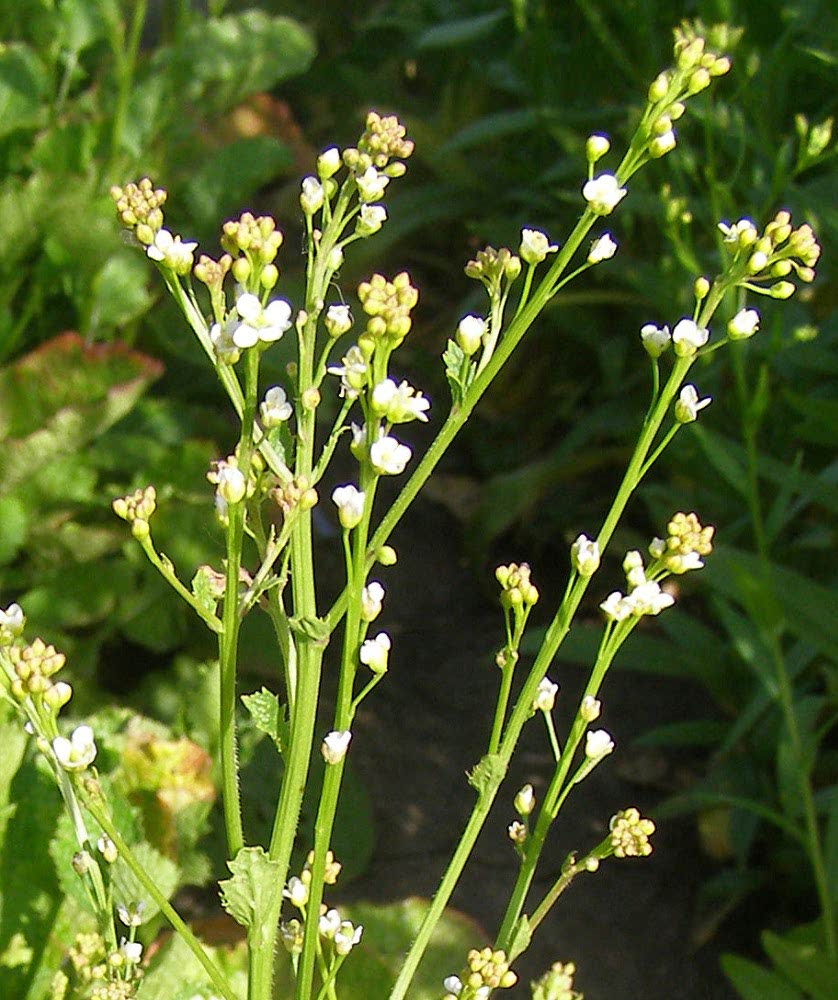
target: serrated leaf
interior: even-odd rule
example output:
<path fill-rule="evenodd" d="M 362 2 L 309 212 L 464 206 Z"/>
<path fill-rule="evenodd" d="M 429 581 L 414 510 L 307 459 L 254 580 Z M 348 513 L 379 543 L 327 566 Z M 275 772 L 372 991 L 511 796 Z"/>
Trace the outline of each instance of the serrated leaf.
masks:
<path fill-rule="evenodd" d="M 506 767 L 501 756 L 497 754 L 486 754 L 478 763 L 468 775 L 468 782 L 481 796 L 495 789 L 503 779 L 506 772 Z"/>
<path fill-rule="evenodd" d="M 802 1000 L 801 994 L 793 989 L 787 981 L 776 973 L 752 961 L 734 954 L 726 954 L 721 957 L 720 963 L 723 971 L 743 1000 Z"/>
<path fill-rule="evenodd" d="M 279 752 L 282 753 L 285 741 L 283 734 L 285 726 L 285 712 L 281 709 L 277 696 L 264 687 L 260 691 L 249 695 L 243 695 L 241 699 L 251 716 L 256 727 L 271 738 Z"/>
<path fill-rule="evenodd" d="M 203 568 L 199 568 L 191 582 L 191 588 L 193 596 L 195 597 L 203 610 L 209 615 L 215 615 L 218 602 L 214 594 L 209 574 Z"/>
<path fill-rule="evenodd" d="M 234 859 L 227 863 L 233 877 L 219 883 L 221 901 L 224 908 L 238 923 L 250 930 L 260 926 L 273 893 L 273 888 L 278 877 L 278 863 L 270 859 L 262 847 L 245 847 L 240 850 Z"/>
<path fill-rule="evenodd" d="M 323 619 L 314 617 L 306 618 L 295 618 L 289 619 L 289 624 L 293 632 L 297 635 L 306 639 L 323 645 L 327 644 L 331 633 L 327 624 Z"/>

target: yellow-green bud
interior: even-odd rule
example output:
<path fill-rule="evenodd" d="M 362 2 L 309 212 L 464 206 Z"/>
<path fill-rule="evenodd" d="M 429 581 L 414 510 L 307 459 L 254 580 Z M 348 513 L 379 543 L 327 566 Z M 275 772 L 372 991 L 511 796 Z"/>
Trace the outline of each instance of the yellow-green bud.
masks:
<path fill-rule="evenodd" d="M 301 403 L 304 409 L 311 411 L 315 410 L 321 401 L 321 395 L 319 389 L 313 385 L 304 390 L 301 396 Z"/>
<path fill-rule="evenodd" d="M 692 94 L 696 94 L 708 87 L 711 81 L 710 74 L 706 69 L 699 67 L 691 73 L 688 83 L 688 91 Z"/>
<path fill-rule="evenodd" d="M 702 276 L 697 278 L 694 284 L 694 293 L 697 300 L 700 301 L 704 299 L 708 294 L 711 286 L 709 280 L 705 277 Z"/>
<path fill-rule="evenodd" d="M 793 283 L 786 281 L 780 281 L 770 287 L 770 294 L 772 298 L 783 300 L 790 298 L 795 293 L 795 287 Z"/>
<path fill-rule="evenodd" d="M 383 566 L 389 566 L 394 565 L 397 561 L 397 554 L 395 549 L 388 545 L 380 547 L 376 554 L 376 559 L 379 564 Z"/>
<path fill-rule="evenodd" d="M 655 104 L 662 100 L 667 94 L 669 87 L 669 78 L 666 73 L 662 73 L 651 83 L 648 93 L 648 99 L 650 104 Z"/>
<path fill-rule="evenodd" d="M 270 291 L 277 283 L 279 276 L 279 269 L 273 264 L 266 264 L 263 268 L 260 275 L 260 283 L 263 288 Z"/>
<path fill-rule="evenodd" d="M 137 540 L 142 541 L 148 538 L 150 534 L 150 528 L 148 522 L 142 519 L 138 518 L 131 523 L 131 528 L 132 534 Z"/>
<path fill-rule="evenodd" d="M 302 493 L 298 502 L 298 507 L 302 510 L 309 510 L 316 506 L 319 498 L 317 492 L 314 488 L 309 488 Z"/>
<path fill-rule="evenodd" d="M 610 150 L 610 142 L 606 136 L 595 134 L 589 137 L 586 142 L 586 158 L 589 163 L 595 163 Z"/>
<path fill-rule="evenodd" d="M 251 266 L 249 261 L 244 257 L 239 257 L 233 262 L 231 270 L 234 278 L 239 284 L 245 284 L 251 272 Z"/>

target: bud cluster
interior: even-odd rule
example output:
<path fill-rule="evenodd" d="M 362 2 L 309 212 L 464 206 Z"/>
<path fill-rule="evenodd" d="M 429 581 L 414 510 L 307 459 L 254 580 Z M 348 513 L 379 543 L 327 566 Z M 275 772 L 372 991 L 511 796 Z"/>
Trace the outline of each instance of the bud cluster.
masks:
<path fill-rule="evenodd" d="M 399 346 L 413 325 L 410 313 L 418 301 L 418 291 L 410 282 L 410 275 L 406 272 L 401 272 L 390 281 L 380 274 L 373 275 L 370 280 L 359 284 L 358 297 L 366 314 L 370 317 L 367 322 L 365 335 L 375 341 L 384 340 L 391 349 Z"/>
<path fill-rule="evenodd" d="M 112 503 L 112 508 L 117 515 L 130 524 L 134 537 L 141 539 L 148 537 L 149 533 L 149 521 L 156 508 L 156 491 L 153 486 L 149 486 L 144 489 L 137 489 L 134 493 L 115 499 Z"/>
<path fill-rule="evenodd" d="M 156 234 L 162 229 L 164 219 L 162 207 L 167 198 L 167 192 L 162 189 L 155 189 L 150 179 L 146 177 L 135 183 L 128 183 L 125 187 L 113 186 L 109 191 L 115 203 L 118 217 L 124 226 L 133 231 L 138 241 L 147 246 L 153 244 Z"/>
<path fill-rule="evenodd" d="M 404 164 L 391 164 L 391 160 L 403 160 L 409 158 L 414 149 L 414 143 L 406 137 L 406 130 L 396 116 L 382 116 L 371 110 L 367 115 L 364 132 L 359 139 L 357 148 L 347 148 L 342 155 L 345 165 L 356 174 L 363 173 L 370 167 L 380 170 L 390 167 L 387 171 L 389 176 L 397 176 L 404 173 Z"/>
<path fill-rule="evenodd" d="M 465 268 L 465 276 L 481 281 L 486 288 L 490 298 L 494 298 L 500 292 L 503 280 L 510 284 L 515 281 L 521 272 L 522 266 L 521 259 L 506 248 L 496 249 L 488 245 L 484 250 L 478 251 L 474 259 L 468 262 Z"/>
<path fill-rule="evenodd" d="M 530 579 L 530 566 L 526 563 L 519 564 L 511 563 L 507 566 L 501 566 L 496 569 L 495 576 L 502 589 L 501 604 L 504 608 L 531 607 L 539 600 L 539 592 Z"/>
<path fill-rule="evenodd" d="M 650 553 L 660 561 L 667 571 L 677 574 L 704 567 L 700 557 L 711 554 L 712 548 L 712 540 L 715 530 L 713 526 L 702 527 L 695 513 L 685 514 L 681 512 L 675 514 L 667 526 L 667 536 L 665 540 L 655 539 L 650 546 Z"/>
<path fill-rule="evenodd" d="M 582 994 L 573 989 L 573 982 L 576 971 L 575 964 L 571 962 L 565 963 L 555 962 L 545 974 L 536 981 L 531 983 L 532 1000 L 582 1000 Z"/>
<path fill-rule="evenodd" d="M 233 258 L 231 267 L 234 278 L 242 286 L 252 291 L 269 290 L 275 286 L 279 276 L 278 269 L 273 262 L 283 241 L 283 235 L 276 227 L 275 220 L 269 216 L 254 216 L 249 212 L 244 212 L 238 219 L 225 222 L 222 228 L 221 246 Z"/>
<path fill-rule="evenodd" d="M 47 695 L 50 691 L 54 692 L 54 697 L 45 699 L 49 705 L 57 699 L 60 703 L 53 706 L 56 710 L 68 701 L 71 693 L 68 685 L 62 683 L 60 687 L 50 680 L 64 665 L 66 661 L 64 654 L 57 652 L 53 645 L 44 643 L 42 639 L 36 638 L 31 644 L 24 646 L 9 646 L 8 655 L 14 677 L 11 684 L 11 693 L 15 699 L 22 702 L 30 695 Z"/>
<path fill-rule="evenodd" d="M 648 839 L 655 831 L 655 823 L 648 819 L 642 818 L 638 810 L 632 807 L 621 811 L 614 815 L 609 823 L 610 835 L 610 843 L 614 856 L 619 858 L 630 857 L 645 857 L 650 855 L 653 849 Z"/>
<path fill-rule="evenodd" d="M 481 950 L 473 949 L 468 953 L 465 968 L 460 976 L 453 975 L 445 978 L 443 985 L 446 991 L 443 1000 L 486 1000 L 494 989 L 503 989 L 513 987 L 517 981 L 517 975 L 509 969 L 509 963 L 503 950 L 495 950 L 488 947 Z"/>
<path fill-rule="evenodd" d="M 811 226 L 804 224 L 796 229 L 792 228 L 790 212 L 781 209 L 766 226 L 761 237 L 752 221 L 744 218 L 730 225 L 723 223 L 718 224 L 725 243 L 733 249 L 735 260 L 744 262 L 745 271 L 740 283 L 751 289 L 778 299 L 788 299 L 797 288 L 792 281 L 786 280 L 793 271 L 801 282 L 810 283 L 814 280 L 816 265 L 820 255 L 820 247 Z M 774 281 L 767 289 L 751 283 L 755 281 Z"/>

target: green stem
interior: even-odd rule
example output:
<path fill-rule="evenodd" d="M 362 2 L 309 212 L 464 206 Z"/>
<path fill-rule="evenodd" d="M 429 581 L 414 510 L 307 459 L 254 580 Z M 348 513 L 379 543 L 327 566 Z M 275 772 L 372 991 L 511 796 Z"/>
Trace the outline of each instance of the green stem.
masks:
<path fill-rule="evenodd" d="M 100 803 L 99 799 L 89 793 L 82 793 L 85 806 L 103 830 L 116 846 L 120 856 L 140 884 L 159 908 L 174 930 L 178 934 L 206 972 L 214 986 L 226 1000 L 239 1000 L 235 993 L 231 990 L 222 971 L 215 965 L 191 930 L 169 903 L 156 884 L 139 863 Z"/>
<path fill-rule="evenodd" d="M 136 68 L 142 31 L 146 16 L 147 0 L 136 0 L 133 9 L 133 15 L 124 48 L 120 48 L 121 38 L 117 44 L 112 39 L 117 73 L 117 96 L 113 114 L 109 155 L 106 171 L 112 173 L 117 160 L 126 122 L 128 107 L 132 94 L 134 75 Z"/>

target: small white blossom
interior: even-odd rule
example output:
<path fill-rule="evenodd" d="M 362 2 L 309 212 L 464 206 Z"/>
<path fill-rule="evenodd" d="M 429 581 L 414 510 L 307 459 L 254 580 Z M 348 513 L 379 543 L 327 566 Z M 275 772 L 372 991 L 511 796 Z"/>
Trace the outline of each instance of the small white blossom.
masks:
<path fill-rule="evenodd" d="M 558 684 L 552 682 L 546 677 L 540 681 L 533 704 L 533 711 L 539 711 L 548 712 L 553 709 L 559 688 Z"/>
<path fill-rule="evenodd" d="M 654 537 L 650 543 L 649 548 L 649 552 L 653 559 L 659 559 L 666 551 L 666 544 L 665 540 L 657 537 Z"/>
<path fill-rule="evenodd" d="M 384 206 L 380 205 L 375 205 L 363 204 L 360 208 L 359 216 L 356 222 L 356 232 L 359 236 L 366 237 L 372 235 L 380 230 L 387 218 L 387 212 Z"/>
<path fill-rule="evenodd" d="M 397 388 L 394 380 L 386 378 L 374 386 L 371 396 L 371 406 L 373 413 L 386 419 L 391 424 L 407 422 L 416 419 L 427 421 L 426 411 L 430 408 L 430 401 L 403 380 Z"/>
<path fill-rule="evenodd" d="M 467 356 L 473 355 L 480 347 L 487 330 L 486 320 L 473 315 L 468 315 L 459 322 L 456 334 L 456 342 Z"/>
<path fill-rule="evenodd" d="M 69 739 L 65 737 L 56 737 L 52 743 L 52 749 L 60 765 L 67 771 L 81 771 L 87 768 L 95 759 L 97 752 L 93 731 L 89 726 L 83 725 L 76 728 L 72 733 Z"/>
<path fill-rule="evenodd" d="M 338 509 L 340 524 L 347 529 L 354 528 L 360 521 L 363 515 L 365 499 L 365 493 L 358 490 L 355 486 L 351 484 L 335 488 L 332 494 L 332 499 Z"/>
<path fill-rule="evenodd" d="M 443 981 L 443 986 L 446 991 L 456 996 L 459 996 L 463 989 L 463 985 L 459 977 L 455 975 L 447 976 Z"/>
<path fill-rule="evenodd" d="M 343 921 L 334 936 L 335 951 L 340 956 L 348 955 L 352 948 L 360 942 L 363 931 L 362 925 L 355 926 L 349 921 Z"/>
<path fill-rule="evenodd" d="M 285 390 L 280 386 L 273 386 L 266 391 L 264 400 L 260 405 L 260 411 L 261 421 L 264 427 L 269 428 L 277 427 L 290 418 L 293 412 L 292 405 L 288 402 Z"/>
<path fill-rule="evenodd" d="M 373 581 L 366 585 L 363 589 L 361 597 L 361 617 L 364 622 L 372 622 L 380 614 L 385 593 L 384 587 L 378 581 Z"/>
<path fill-rule="evenodd" d="M 352 325 L 352 319 L 349 306 L 342 304 L 333 304 L 328 307 L 324 321 L 328 333 L 330 337 L 335 338 L 340 337 L 350 329 Z"/>
<path fill-rule="evenodd" d="M 675 132 L 671 129 L 658 136 L 656 136 L 649 142 L 649 149 L 650 155 L 654 158 L 660 158 L 675 148 L 677 142 Z"/>
<path fill-rule="evenodd" d="M 97 839 L 97 849 L 107 863 L 111 864 L 115 863 L 118 857 L 118 852 L 115 843 L 108 837 L 104 835 Z"/>
<path fill-rule="evenodd" d="M 317 171 L 319 176 L 323 179 L 327 179 L 331 177 L 340 169 L 342 162 L 340 152 L 337 147 L 331 147 L 318 156 L 317 161 Z"/>
<path fill-rule="evenodd" d="M 536 801 L 533 786 L 530 784 L 525 784 L 516 795 L 514 801 L 514 807 L 517 813 L 521 816 L 526 816 L 531 814 L 535 806 Z"/>
<path fill-rule="evenodd" d="M 583 699 L 580 708 L 580 715 L 585 722 L 589 723 L 596 720 L 599 716 L 601 712 L 601 702 L 592 695 L 586 695 Z"/>
<path fill-rule="evenodd" d="M 155 234 L 154 242 L 147 247 L 146 252 L 150 259 L 163 263 L 177 274 L 182 275 L 188 273 L 194 262 L 193 254 L 198 242 L 182 242 L 180 236 L 173 236 L 167 229 L 161 229 Z"/>
<path fill-rule="evenodd" d="M 327 373 L 341 377 L 341 388 L 340 395 L 349 399 L 356 399 L 362 389 L 366 386 L 367 380 L 368 364 L 359 346 L 354 344 L 342 359 L 343 366 L 332 366 L 327 368 Z"/>
<path fill-rule="evenodd" d="M 129 941 L 122 937 L 119 950 L 126 962 L 130 964 L 138 964 L 141 960 L 143 948 L 141 943 L 134 941 Z"/>
<path fill-rule="evenodd" d="M 373 639 L 366 639 L 360 648 L 359 657 L 360 661 L 370 668 L 373 674 L 382 674 L 387 672 L 389 652 L 391 648 L 391 640 L 387 633 L 381 632 Z"/>
<path fill-rule="evenodd" d="M 659 328 L 650 322 L 641 327 L 640 335 L 643 345 L 648 354 L 653 358 L 659 357 L 669 346 L 671 339 L 670 331 L 668 326 L 664 326 Z"/>
<path fill-rule="evenodd" d="M 679 575 L 690 571 L 699 569 L 704 567 L 704 562 L 702 561 L 699 553 L 695 551 L 682 554 L 678 553 L 673 553 L 668 555 L 665 561 L 667 569 L 674 574 Z"/>
<path fill-rule="evenodd" d="M 360 200 L 367 203 L 378 201 L 382 197 L 389 182 L 389 178 L 385 175 L 381 173 L 373 166 L 369 166 L 364 173 L 356 178 L 356 183 Z"/>
<path fill-rule="evenodd" d="M 241 321 L 232 332 L 233 343 L 240 349 L 250 348 L 260 342 L 269 343 L 279 340 L 292 324 L 290 303 L 282 299 L 275 299 L 263 307 L 258 297 L 251 293 L 243 293 L 236 301 L 236 312 Z"/>
<path fill-rule="evenodd" d="M 626 575 L 627 582 L 630 588 L 636 587 L 646 582 L 646 575 L 642 556 L 640 552 L 636 550 L 632 550 L 627 552 L 623 562 L 623 569 Z"/>
<path fill-rule="evenodd" d="M 727 329 L 728 335 L 731 340 L 739 340 L 746 339 L 754 335 L 757 331 L 759 327 L 760 319 L 759 313 L 754 309 L 742 309 L 728 322 Z"/>
<path fill-rule="evenodd" d="M 743 218 L 731 225 L 721 222 L 717 226 L 722 233 L 725 243 L 732 244 L 737 244 L 741 246 L 748 246 L 755 242 L 758 237 L 758 232 L 753 222 L 747 218 Z"/>
<path fill-rule="evenodd" d="M 226 504 L 237 503 L 245 498 L 247 486 L 246 479 L 239 468 L 227 461 L 214 462 L 215 468 L 207 476 L 210 482 L 216 483 L 216 493 Z"/>
<path fill-rule="evenodd" d="M 332 940 L 339 929 L 341 924 L 341 918 L 338 909 L 330 908 L 320 915 L 318 922 L 318 928 L 320 935 L 327 939 Z"/>
<path fill-rule="evenodd" d="M 235 313 L 231 313 L 223 324 L 215 323 L 210 328 L 209 335 L 217 358 L 221 362 L 232 365 L 238 361 L 241 355 L 241 351 L 234 341 L 233 335 L 239 325 L 239 320 Z"/>
<path fill-rule="evenodd" d="M 407 446 L 398 442 L 395 438 L 385 434 L 372 444 L 369 455 L 370 463 L 374 471 L 380 475 L 398 475 L 403 472 L 412 455 L 411 449 Z"/>
<path fill-rule="evenodd" d="M 0 643 L 8 642 L 22 633 L 25 625 L 25 617 L 22 609 L 18 603 L 12 603 L 5 610 L 0 607 Z"/>
<path fill-rule="evenodd" d="M 598 760 L 612 752 L 614 748 L 614 743 L 609 733 L 603 729 L 586 732 L 585 756 L 590 760 Z"/>
<path fill-rule="evenodd" d="M 347 730 L 343 731 L 331 731 L 324 739 L 321 746 L 321 753 L 327 764 L 336 764 L 343 760 L 346 755 L 352 736 L 350 731 Z"/>
<path fill-rule="evenodd" d="M 594 163 L 607 153 L 610 148 L 610 141 L 606 136 L 599 134 L 593 134 L 586 140 L 586 158 L 590 163 Z"/>
<path fill-rule="evenodd" d="M 611 593 L 605 601 L 600 604 L 600 608 L 609 620 L 615 622 L 619 622 L 629 617 L 632 612 L 631 605 L 627 603 L 626 599 L 619 591 Z"/>
<path fill-rule="evenodd" d="M 656 615 L 666 608 L 674 605 L 674 598 L 669 594 L 661 590 L 660 585 L 654 581 L 649 581 L 631 590 L 630 594 L 624 599 L 630 609 L 630 613 L 637 617 L 648 615 Z"/>
<path fill-rule="evenodd" d="M 546 234 L 538 230 L 523 228 L 519 252 L 521 257 L 527 264 L 538 264 L 545 260 L 548 253 L 555 253 L 558 249 L 558 245 L 550 243 Z"/>
<path fill-rule="evenodd" d="M 626 188 L 621 188 L 616 177 L 609 173 L 604 173 L 593 179 L 586 182 L 582 189 L 582 193 L 590 208 L 595 214 L 602 216 L 609 215 L 627 193 Z"/>
<path fill-rule="evenodd" d="M 595 540 L 589 540 L 586 535 L 580 534 L 571 547 L 571 560 L 574 570 L 584 577 L 590 577 L 595 573 L 600 564 L 600 554 L 598 545 Z"/>
<path fill-rule="evenodd" d="M 705 345 L 709 337 L 709 329 L 701 328 L 692 320 L 688 318 L 682 318 L 676 325 L 672 332 L 672 339 L 676 355 L 680 357 L 686 357 L 694 355 L 698 349 Z"/>
<path fill-rule="evenodd" d="M 304 907 L 308 901 L 309 895 L 309 891 L 308 884 L 304 882 L 297 876 L 292 876 L 289 880 L 287 885 L 283 890 L 283 896 L 289 900 L 293 906 L 300 908 Z"/>
<path fill-rule="evenodd" d="M 313 215 L 321 209 L 324 203 L 324 191 L 323 186 L 317 178 L 312 176 L 307 176 L 302 182 L 301 189 L 300 202 L 303 212 L 307 215 Z"/>
<path fill-rule="evenodd" d="M 142 914 L 146 904 L 142 901 L 139 901 L 130 908 L 121 903 L 117 907 L 117 913 L 120 920 L 123 924 L 129 927 L 140 927 L 143 921 Z"/>
<path fill-rule="evenodd" d="M 609 233 L 605 233 L 593 242 L 587 257 L 587 263 L 591 264 L 595 264 L 613 257 L 618 249 L 618 245 Z"/>
<path fill-rule="evenodd" d="M 711 396 L 700 399 L 695 386 L 688 384 L 682 388 L 674 409 L 676 420 L 681 423 L 688 423 L 696 420 L 699 411 L 709 405 L 712 400 Z"/>

